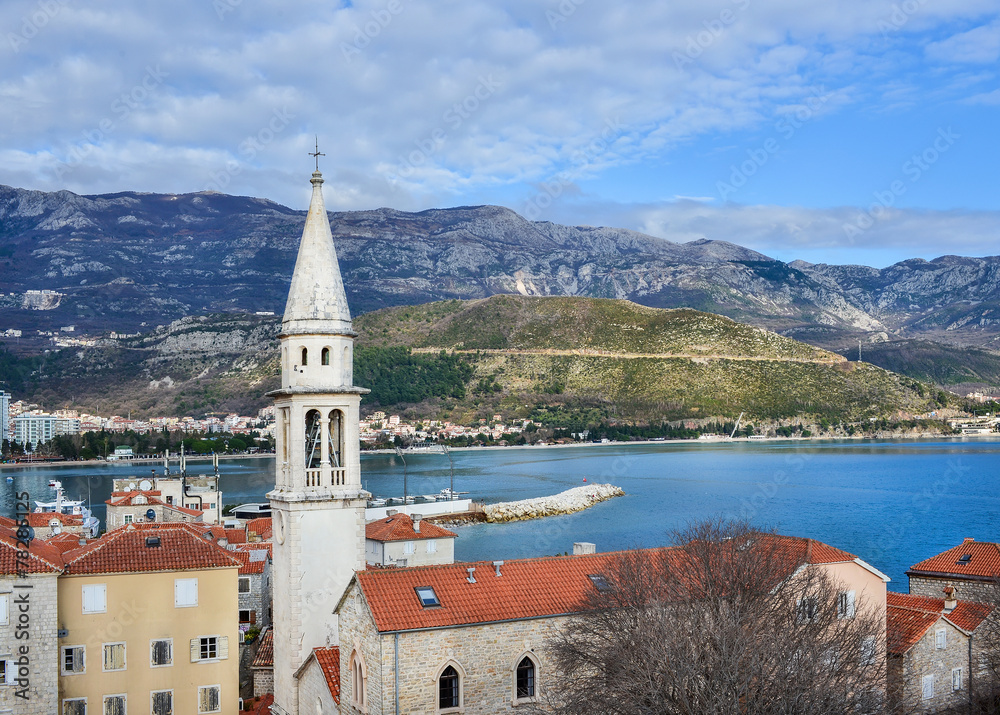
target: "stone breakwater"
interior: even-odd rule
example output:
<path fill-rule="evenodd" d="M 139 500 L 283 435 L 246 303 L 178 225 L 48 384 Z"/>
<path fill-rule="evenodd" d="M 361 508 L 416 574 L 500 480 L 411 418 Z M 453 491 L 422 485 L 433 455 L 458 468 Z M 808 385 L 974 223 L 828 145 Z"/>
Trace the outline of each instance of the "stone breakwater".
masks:
<path fill-rule="evenodd" d="M 573 488 L 555 495 L 524 500 L 486 505 L 484 509 L 487 521 L 492 523 L 524 520 L 577 512 L 588 508 L 600 502 L 626 494 L 621 488 L 610 484 L 589 484 L 584 486 Z"/>

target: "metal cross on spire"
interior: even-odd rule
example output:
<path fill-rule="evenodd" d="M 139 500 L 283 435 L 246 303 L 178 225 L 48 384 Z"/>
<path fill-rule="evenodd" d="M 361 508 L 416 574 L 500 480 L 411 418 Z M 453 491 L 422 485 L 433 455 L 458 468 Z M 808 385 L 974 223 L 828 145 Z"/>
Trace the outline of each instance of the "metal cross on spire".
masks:
<path fill-rule="evenodd" d="M 325 156 L 325 153 L 319 152 L 318 147 L 318 134 L 316 137 L 316 144 L 315 151 L 308 154 L 315 158 L 316 164 L 316 172 L 319 172 L 318 161 L 319 156 Z"/>

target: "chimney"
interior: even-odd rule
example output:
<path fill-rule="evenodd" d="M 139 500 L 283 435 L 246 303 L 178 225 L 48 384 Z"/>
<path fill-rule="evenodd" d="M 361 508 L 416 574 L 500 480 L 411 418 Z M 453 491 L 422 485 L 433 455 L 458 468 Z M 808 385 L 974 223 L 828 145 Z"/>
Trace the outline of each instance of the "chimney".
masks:
<path fill-rule="evenodd" d="M 503 560 L 495 561 L 492 562 L 495 569 L 495 574 L 497 578 L 502 576 L 501 572 L 501 568 L 504 564 Z"/>
<path fill-rule="evenodd" d="M 420 533 L 420 523 L 422 519 L 422 514 L 415 514 L 412 516 L 413 528 L 416 533 Z"/>
<path fill-rule="evenodd" d="M 973 542 L 976 540 L 974 538 L 970 537 L 965 537 L 963 541 L 963 543 L 968 543 Z"/>
<path fill-rule="evenodd" d="M 943 588 L 945 596 L 944 603 L 944 613 L 951 613 L 958 605 L 956 594 L 956 588 L 950 583 Z"/>
<path fill-rule="evenodd" d="M 386 515 L 387 517 L 391 517 L 397 514 L 398 510 L 394 509 L 391 509 L 387 510 Z"/>
<path fill-rule="evenodd" d="M 594 543 L 586 542 L 575 542 L 573 545 L 573 555 L 577 555 L 596 554 L 596 546 Z"/>
<path fill-rule="evenodd" d="M 470 583 L 476 583 L 476 580 L 474 576 L 474 572 L 476 571 L 476 567 L 471 567 L 467 568 L 468 574 L 467 581 Z"/>

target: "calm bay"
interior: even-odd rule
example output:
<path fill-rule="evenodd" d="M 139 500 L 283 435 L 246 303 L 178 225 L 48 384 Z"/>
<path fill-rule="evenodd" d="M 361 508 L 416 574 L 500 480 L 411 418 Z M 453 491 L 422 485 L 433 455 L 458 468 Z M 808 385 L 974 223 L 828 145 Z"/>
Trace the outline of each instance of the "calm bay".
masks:
<path fill-rule="evenodd" d="M 1000 440 L 976 439 L 943 441 L 799 441 L 582 445 L 559 448 L 518 448 L 453 450 L 455 488 L 485 502 L 508 501 L 551 494 L 588 482 L 613 483 L 628 494 L 576 514 L 508 524 L 480 524 L 458 527 L 457 560 L 510 559 L 570 552 L 574 541 L 593 541 L 600 551 L 664 544 L 670 531 L 694 520 L 720 516 L 749 518 L 753 523 L 791 535 L 812 537 L 852 552 L 892 577 L 890 589 L 906 591 L 906 568 L 961 541 L 965 537 L 994 541 L 1000 539 Z M 149 476 L 151 466 L 84 463 L 78 465 L 5 468 L 2 473 L 14 483 L 0 482 L 0 514 L 14 516 L 16 492 L 27 492 L 32 500 L 50 501 L 49 479 L 60 479 L 69 498 L 89 500 L 101 521 L 114 477 Z M 223 460 L 220 469 L 225 504 L 259 501 L 274 482 L 271 458 Z M 435 494 L 450 484 L 451 472 L 447 455 L 411 453 L 405 455 L 408 494 Z M 403 493 L 404 466 L 397 455 L 370 454 L 362 456 L 362 479 L 368 491 L 389 497 Z M 190 462 L 191 473 L 209 473 L 208 462 Z"/>

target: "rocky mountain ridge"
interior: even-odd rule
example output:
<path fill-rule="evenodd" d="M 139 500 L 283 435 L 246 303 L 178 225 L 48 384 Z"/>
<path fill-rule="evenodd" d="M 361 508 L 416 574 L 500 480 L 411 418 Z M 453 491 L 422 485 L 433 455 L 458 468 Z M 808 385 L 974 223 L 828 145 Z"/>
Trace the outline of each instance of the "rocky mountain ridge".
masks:
<path fill-rule="evenodd" d="M 653 307 L 689 307 L 731 317 L 824 347 L 842 348 L 852 341 L 918 337 L 994 348 L 1000 347 L 1000 257 L 913 259 L 882 269 L 778 261 L 725 240 L 701 240 L 680 244 L 624 229 L 571 226 L 529 221 L 502 206 L 477 206 L 407 212 L 385 209 L 330 214 L 348 297 L 355 315 L 384 307 L 504 294 L 622 298 Z M 5 317 L 3 328 L 56 330 L 73 324 L 78 332 L 136 332 L 193 314 L 282 312 L 305 214 L 267 200 L 206 192 L 172 195 L 131 192 L 85 197 L 66 191 L 48 193 L 0 186 L 0 301 Z M 56 291 L 42 310 L 24 294 L 41 290 Z"/>

